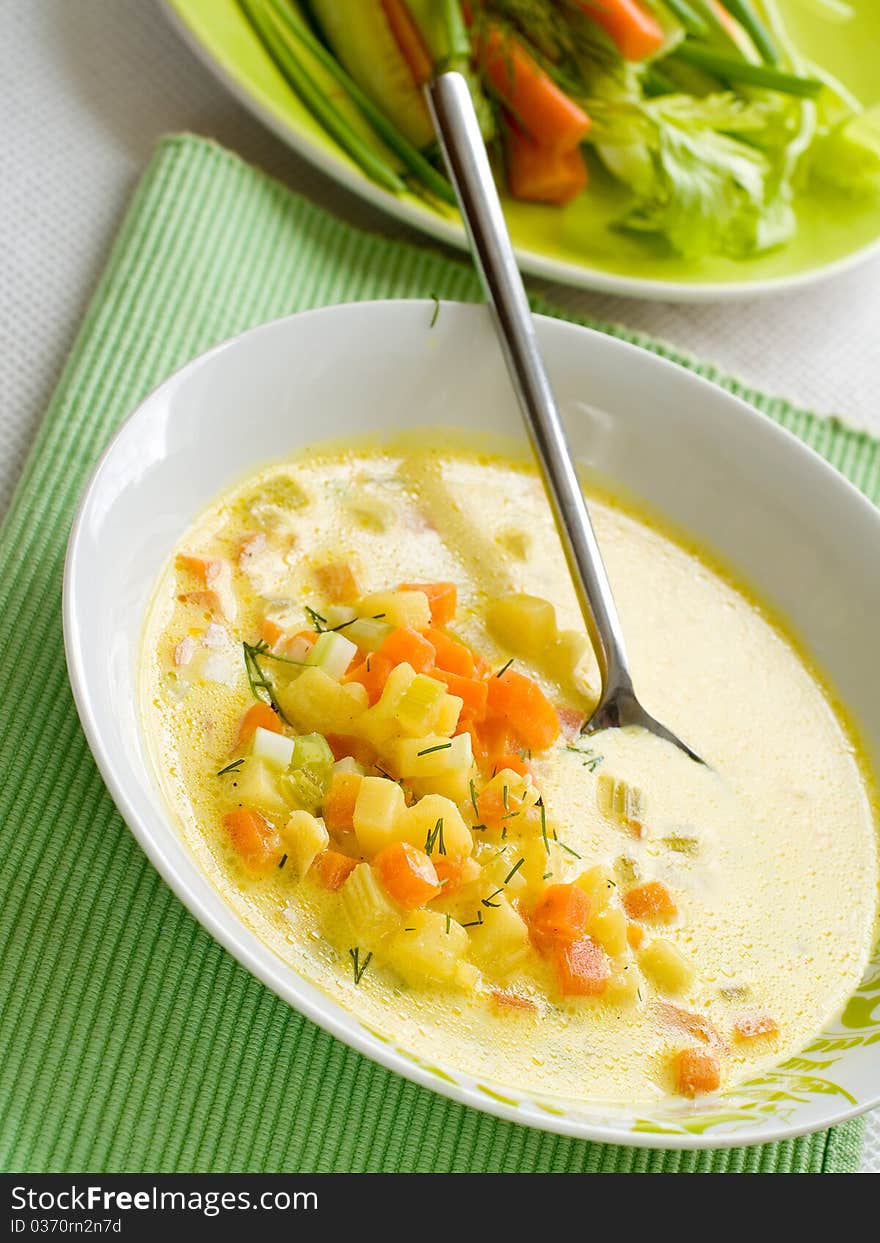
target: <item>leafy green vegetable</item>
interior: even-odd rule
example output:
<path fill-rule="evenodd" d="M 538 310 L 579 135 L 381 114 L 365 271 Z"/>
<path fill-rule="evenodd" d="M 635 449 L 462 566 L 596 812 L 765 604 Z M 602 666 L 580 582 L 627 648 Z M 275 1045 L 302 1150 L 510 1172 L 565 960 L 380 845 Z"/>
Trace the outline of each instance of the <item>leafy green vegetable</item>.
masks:
<path fill-rule="evenodd" d="M 816 140 L 810 152 L 811 172 L 815 178 L 853 195 L 880 193 L 880 106 L 876 106 L 862 113 L 846 118 L 832 127 L 830 131 Z"/>
<path fill-rule="evenodd" d="M 590 100 L 587 106 L 594 123 L 593 136 L 599 156 L 613 174 L 629 185 L 635 195 L 633 205 L 619 224 L 624 229 L 663 236 L 675 251 L 693 260 L 714 252 L 741 258 L 787 242 L 795 230 L 795 219 L 790 204 L 792 193 L 784 162 L 785 146 L 790 135 L 776 104 L 744 101 L 730 92 L 698 98 L 681 94 L 642 100 Z"/>

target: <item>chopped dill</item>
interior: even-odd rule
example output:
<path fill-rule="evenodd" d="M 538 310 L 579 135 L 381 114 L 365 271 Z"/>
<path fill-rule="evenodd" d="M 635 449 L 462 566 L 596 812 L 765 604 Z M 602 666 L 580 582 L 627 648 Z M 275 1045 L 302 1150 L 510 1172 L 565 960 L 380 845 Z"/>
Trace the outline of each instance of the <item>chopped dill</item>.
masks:
<path fill-rule="evenodd" d="M 255 698 L 269 704 L 286 724 L 291 724 L 277 700 L 273 684 L 259 663 L 259 657 L 267 655 L 267 649 L 264 643 L 253 645 L 243 642 L 243 649 L 245 669 L 251 690 Z"/>
<path fill-rule="evenodd" d="M 538 804 L 540 809 L 541 825 L 541 831 L 546 853 L 549 855 L 550 849 L 547 830 L 546 807 L 542 797 L 539 797 Z"/>
<path fill-rule="evenodd" d="M 503 885 L 491 893 L 488 897 L 481 900 L 481 904 L 485 907 L 490 908 L 497 908 L 501 904 L 493 900 L 503 892 Z"/>
<path fill-rule="evenodd" d="M 494 676 L 497 678 L 501 678 L 506 671 L 511 667 L 514 662 L 515 657 L 511 657 Z"/>
<path fill-rule="evenodd" d="M 441 744 L 435 745 L 420 751 L 417 753 L 417 757 L 421 757 L 427 755 L 447 749 L 452 748 L 452 742 L 448 741 Z"/>
<path fill-rule="evenodd" d="M 425 845 L 425 853 L 431 857 L 436 844 L 439 855 L 446 855 L 446 851 L 443 832 L 444 828 L 444 821 L 441 816 L 437 821 L 433 829 L 427 833 Z"/>
<path fill-rule="evenodd" d="M 288 854 L 284 852 L 278 865 L 278 869 L 282 869 L 285 865 L 288 859 Z"/>
<path fill-rule="evenodd" d="M 502 801 L 505 812 L 509 812 L 509 787 L 505 784 L 502 789 Z"/>
<path fill-rule="evenodd" d="M 310 606 L 306 605 L 305 610 L 307 617 L 318 633 L 324 633 L 326 626 L 326 619 Z"/>
<path fill-rule="evenodd" d="M 578 859 L 582 859 L 582 857 L 579 853 L 562 841 L 558 841 L 559 846 L 572 856 Z"/>
<path fill-rule="evenodd" d="M 542 879 L 548 879 L 552 877 L 554 873 L 550 872 L 549 872 L 542 874 Z"/>
<path fill-rule="evenodd" d="M 462 927 L 466 928 L 480 926 L 484 923 L 483 918 L 482 911 L 478 911 L 476 919 L 463 924 Z"/>
<path fill-rule="evenodd" d="M 452 923 L 451 915 L 447 913 L 445 916 L 446 924 L 446 934 L 449 935 L 451 931 L 451 921 Z"/>
<path fill-rule="evenodd" d="M 372 958 L 372 952 L 368 952 L 362 963 L 360 962 L 360 947 L 354 947 L 349 949 L 349 954 L 353 962 L 354 983 L 358 986 Z"/>
<path fill-rule="evenodd" d="M 504 880 L 505 887 L 522 866 L 523 866 L 525 861 L 524 857 L 520 857 L 505 877 Z"/>
<path fill-rule="evenodd" d="M 433 301 L 434 305 L 429 327 L 433 328 L 436 324 L 439 314 L 441 304 L 439 299 L 435 293 L 431 293 L 429 296 Z"/>
<path fill-rule="evenodd" d="M 569 743 L 565 745 L 564 749 L 579 756 L 584 767 L 591 772 L 595 772 L 604 760 L 604 756 L 591 748 L 582 748 L 575 744 Z"/>
<path fill-rule="evenodd" d="M 217 772 L 217 777 L 222 776 L 228 773 L 237 771 L 244 762 L 244 757 L 240 757 L 229 764 Z"/>
<path fill-rule="evenodd" d="M 479 810 L 477 800 L 475 785 L 473 778 L 469 778 L 469 787 L 470 799 L 474 812 L 475 816 L 479 817 Z"/>

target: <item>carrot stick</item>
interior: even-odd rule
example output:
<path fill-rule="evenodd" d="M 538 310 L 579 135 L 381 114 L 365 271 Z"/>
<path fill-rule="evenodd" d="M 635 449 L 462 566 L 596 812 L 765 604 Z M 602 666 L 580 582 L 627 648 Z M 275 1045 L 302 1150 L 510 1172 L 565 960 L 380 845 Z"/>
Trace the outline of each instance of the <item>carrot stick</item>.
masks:
<path fill-rule="evenodd" d="M 382 7 L 392 33 L 417 85 L 421 86 L 431 77 L 433 66 L 431 58 L 422 36 L 407 7 L 405 0 L 381 0 Z"/>
<path fill-rule="evenodd" d="M 577 0 L 578 6 L 606 32 L 617 46 L 622 56 L 627 60 L 638 61 L 645 59 L 659 50 L 663 45 L 665 37 L 662 28 L 652 15 L 634 0 Z"/>
<path fill-rule="evenodd" d="M 520 200 L 561 206 L 575 198 L 587 184 L 587 168 L 579 150 L 563 151 L 537 143 L 528 135 L 511 125 L 507 133 L 506 152 L 507 161 L 506 168 L 508 185 L 513 196 Z"/>
<path fill-rule="evenodd" d="M 478 50 L 478 62 L 495 91 L 532 139 L 544 146 L 572 152 L 582 142 L 590 127 L 590 120 L 586 113 L 560 89 L 526 50 L 520 41 L 497 25 L 489 23 L 481 34 Z"/>

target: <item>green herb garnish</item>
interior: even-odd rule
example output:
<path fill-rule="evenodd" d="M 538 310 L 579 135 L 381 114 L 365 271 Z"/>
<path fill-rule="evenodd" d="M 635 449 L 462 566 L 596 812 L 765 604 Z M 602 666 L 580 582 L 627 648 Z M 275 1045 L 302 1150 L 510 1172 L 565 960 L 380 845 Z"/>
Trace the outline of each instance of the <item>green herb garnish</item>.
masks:
<path fill-rule="evenodd" d="M 217 777 L 222 776 L 228 773 L 237 771 L 244 762 L 244 757 L 240 757 L 229 764 L 217 772 Z"/>
<path fill-rule="evenodd" d="M 433 852 L 435 844 L 440 855 L 446 854 L 443 832 L 444 821 L 442 817 L 437 820 L 433 830 L 429 831 L 426 837 L 425 848 L 425 853 L 430 856 Z"/>
<path fill-rule="evenodd" d="M 506 886 L 517 872 L 524 864 L 525 860 L 524 857 L 520 857 L 505 877 L 504 880 L 504 885 Z"/>
<path fill-rule="evenodd" d="M 488 897 L 481 900 L 482 905 L 488 908 L 497 908 L 501 904 L 492 900 L 503 892 L 503 885 L 491 893 Z"/>
<path fill-rule="evenodd" d="M 509 669 L 514 662 L 515 657 L 511 657 L 494 676 L 498 678 L 502 677 L 505 672 Z"/>
<path fill-rule="evenodd" d="M 281 858 L 280 863 L 279 861 L 278 868 L 280 869 L 284 867 L 288 859 L 288 854 L 284 853 Z"/>
<path fill-rule="evenodd" d="M 259 658 L 268 654 L 268 649 L 264 643 L 253 645 L 243 642 L 243 648 L 245 668 L 251 691 L 255 698 L 270 705 L 287 725 L 291 724 L 278 702 L 275 692 L 274 685 L 260 665 Z"/>
<path fill-rule="evenodd" d="M 434 307 L 429 326 L 431 329 L 435 326 L 439 315 L 440 307 L 440 301 L 435 293 L 431 293 L 430 296 L 434 303 Z"/>
<path fill-rule="evenodd" d="M 369 951 L 361 964 L 360 957 L 360 947 L 354 947 L 349 949 L 349 954 L 353 963 L 354 983 L 358 985 L 372 958 L 372 952 Z"/>
<path fill-rule="evenodd" d="M 443 742 L 445 743 L 435 745 L 418 752 L 416 757 L 420 757 L 451 748 L 453 744 L 450 742 Z"/>

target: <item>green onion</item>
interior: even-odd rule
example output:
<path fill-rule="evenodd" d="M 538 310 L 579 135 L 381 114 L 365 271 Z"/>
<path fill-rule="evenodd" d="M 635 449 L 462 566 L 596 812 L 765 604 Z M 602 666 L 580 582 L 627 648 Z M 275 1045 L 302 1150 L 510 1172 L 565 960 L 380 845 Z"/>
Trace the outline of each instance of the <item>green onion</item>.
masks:
<path fill-rule="evenodd" d="M 777 66 L 779 58 L 777 50 L 770 34 L 759 16 L 750 0 L 725 0 L 725 4 L 731 15 L 741 24 L 752 40 L 765 63 L 772 66 Z"/>
<path fill-rule="evenodd" d="M 823 90 L 823 84 L 817 79 L 803 77 L 774 69 L 764 65 L 755 65 L 748 62 L 724 55 L 698 45 L 685 42 L 668 58 L 670 62 L 680 62 L 700 68 L 730 83 L 738 82 L 803 98 L 815 98 Z"/>
<path fill-rule="evenodd" d="M 448 180 L 403 136 L 294 11 L 277 0 L 268 0 L 277 16 L 337 81 L 385 143 L 400 159 L 404 165 L 439 197 L 450 204 L 456 204 L 456 197 Z"/>
<path fill-rule="evenodd" d="M 653 66 L 648 66 L 642 78 L 642 84 L 646 95 L 653 96 L 676 93 L 678 88 L 674 82 L 669 77 Z"/>
<path fill-rule="evenodd" d="M 691 6 L 686 0 L 664 0 L 665 5 L 680 23 L 687 33 L 698 38 L 706 38 L 710 31 L 706 22 Z"/>
<path fill-rule="evenodd" d="M 323 126 L 356 163 L 374 180 L 388 190 L 396 194 L 405 193 L 406 184 L 384 159 L 369 146 L 310 76 L 294 48 L 279 27 L 278 18 L 255 0 L 237 0 L 247 18 L 284 77 Z"/>

